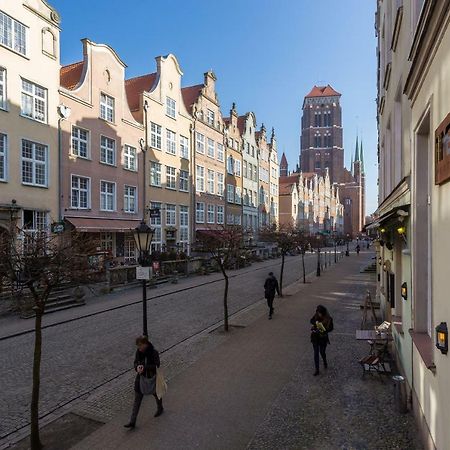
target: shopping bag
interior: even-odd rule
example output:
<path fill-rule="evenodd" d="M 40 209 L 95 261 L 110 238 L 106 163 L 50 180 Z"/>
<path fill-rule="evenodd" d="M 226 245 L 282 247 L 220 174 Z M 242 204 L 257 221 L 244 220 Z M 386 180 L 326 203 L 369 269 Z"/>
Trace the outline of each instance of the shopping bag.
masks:
<path fill-rule="evenodd" d="M 159 399 L 161 399 L 166 393 L 168 388 L 164 376 L 162 369 L 158 368 L 157 367 L 156 378 L 156 394 Z"/>

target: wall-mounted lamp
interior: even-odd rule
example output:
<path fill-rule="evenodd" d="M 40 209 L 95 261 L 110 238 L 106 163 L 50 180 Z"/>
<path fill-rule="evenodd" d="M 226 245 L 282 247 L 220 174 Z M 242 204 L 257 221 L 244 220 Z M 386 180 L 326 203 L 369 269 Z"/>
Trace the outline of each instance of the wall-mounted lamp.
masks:
<path fill-rule="evenodd" d="M 436 347 L 440 350 L 442 354 L 447 354 L 448 352 L 448 332 L 447 323 L 445 322 L 441 322 L 436 328 Z"/>
<path fill-rule="evenodd" d="M 401 226 L 397 228 L 397 233 L 402 236 L 406 233 L 406 227 L 402 226 Z"/>
<path fill-rule="evenodd" d="M 407 287 L 407 283 L 405 282 L 403 282 L 401 286 L 401 295 L 404 300 L 407 300 L 407 294 L 408 292 Z"/>
<path fill-rule="evenodd" d="M 380 231 L 381 233 L 385 233 L 386 231 L 386 229 L 385 228 L 381 228 Z"/>

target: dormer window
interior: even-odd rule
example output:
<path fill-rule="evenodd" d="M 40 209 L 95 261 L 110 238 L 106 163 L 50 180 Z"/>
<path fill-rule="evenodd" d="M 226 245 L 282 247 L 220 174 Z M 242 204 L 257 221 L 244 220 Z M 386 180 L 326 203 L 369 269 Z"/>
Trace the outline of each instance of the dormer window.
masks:
<path fill-rule="evenodd" d="M 176 115 L 176 101 L 173 99 L 167 96 L 166 99 L 166 115 L 170 117 L 175 119 Z"/>
<path fill-rule="evenodd" d="M 101 92 L 100 101 L 100 117 L 105 120 L 109 122 L 114 122 L 114 105 L 115 101 L 114 98 L 106 94 L 102 93 Z"/>
<path fill-rule="evenodd" d="M 214 126 L 215 120 L 215 114 L 213 110 L 207 109 L 207 123 L 212 126 Z"/>

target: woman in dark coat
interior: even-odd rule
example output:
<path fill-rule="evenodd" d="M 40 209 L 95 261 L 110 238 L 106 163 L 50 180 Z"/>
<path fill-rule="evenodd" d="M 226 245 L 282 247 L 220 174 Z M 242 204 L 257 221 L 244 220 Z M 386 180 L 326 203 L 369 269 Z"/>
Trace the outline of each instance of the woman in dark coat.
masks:
<path fill-rule="evenodd" d="M 156 370 L 160 365 L 160 360 L 158 352 L 151 343 L 146 336 L 141 336 L 136 339 L 136 344 L 137 348 L 134 361 L 134 368 L 137 373 L 135 379 L 134 388 L 135 394 L 135 398 L 130 421 L 128 424 L 124 425 L 125 428 L 134 428 L 144 394 L 141 392 L 140 383 L 140 379 L 142 375 L 148 378 L 156 377 Z M 162 400 L 157 397 L 156 392 L 152 394 L 155 397 L 157 405 L 157 410 L 154 417 L 158 417 L 164 412 Z"/>
<path fill-rule="evenodd" d="M 319 352 L 323 360 L 325 370 L 328 366 L 326 354 L 326 346 L 330 343 L 328 333 L 333 330 L 333 320 L 324 306 L 318 304 L 315 315 L 311 318 L 310 322 L 312 326 L 311 331 L 311 340 L 314 350 L 315 371 L 314 376 L 319 375 Z"/>

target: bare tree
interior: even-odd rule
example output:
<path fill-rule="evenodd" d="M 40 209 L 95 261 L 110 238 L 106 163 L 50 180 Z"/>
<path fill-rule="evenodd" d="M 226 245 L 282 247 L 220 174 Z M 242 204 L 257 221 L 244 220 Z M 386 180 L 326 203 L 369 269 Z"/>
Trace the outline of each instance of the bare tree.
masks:
<path fill-rule="evenodd" d="M 42 318 L 44 314 L 46 305 L 52 291 L 66 283 L 83 281 L 87 282 L 89 278 L 89 271 L 87 254 L 95 248 L 92 241 L 82 235 L 69 232 L 65 232 L 59 235 L 42 232 L 35 232 L 31 233 L 18 229 L 13 229 L 6 233 L 2 233 L 2 238 L 0 242 L 0 283 L 9 284 L 14 298 L 26 297 L 30 299 L 35 316 L 35 335 L 32 378 L 32 395 L 30 408 L 31 428 L 31 450 L 38 450 L 42 448 L 39 430 L 39 415 L 40 373 L 42 350 Z"/>
<path fill-rule="evenodd" d="M 197 250 L 207 252 L 214 260 L 217 264 L 223 276 L 225 283 L 223 297 L 224 331 L 229 332 L 228 296 L 229 284 L 229 277 L 227 271 L 230 267 L 238 267 L 240 259 L 243 254 L 243 232 L 241 227 L 237 226 L 227 226 L 217 230 L 204 230 L 199 232 L 197 238 Z"/>

